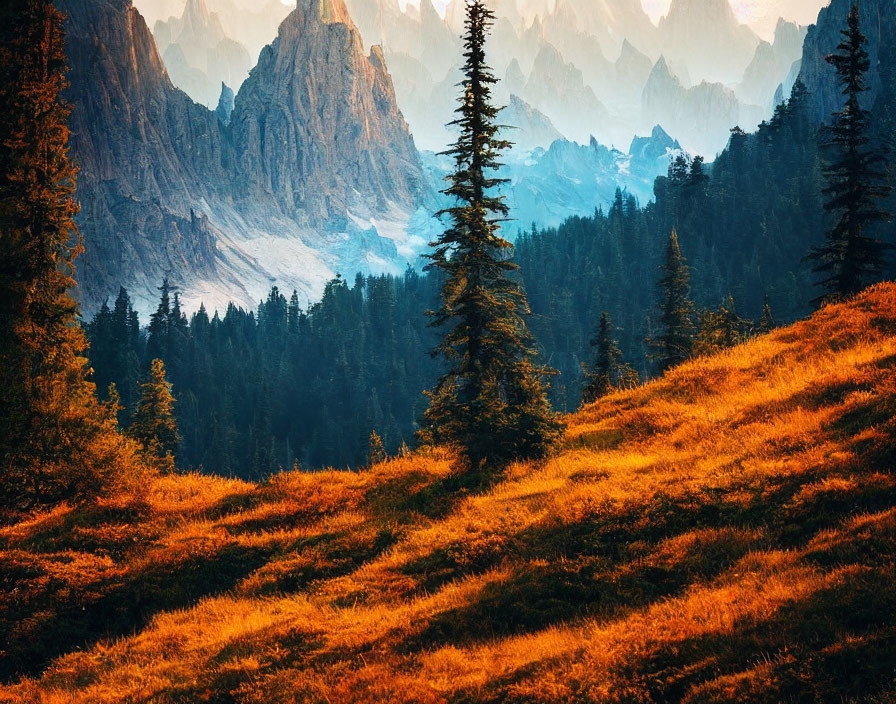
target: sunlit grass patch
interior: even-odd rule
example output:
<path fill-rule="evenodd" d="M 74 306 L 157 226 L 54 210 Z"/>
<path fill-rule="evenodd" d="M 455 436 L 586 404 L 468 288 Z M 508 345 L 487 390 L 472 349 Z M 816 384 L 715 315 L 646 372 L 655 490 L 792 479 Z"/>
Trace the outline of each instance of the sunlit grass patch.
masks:
<path fill-rule="evenodd" d="M 878 287 L 855 302 L 826 309 L 811 319 L 712 357 L 698 359 L 645 386 L 613 395 L 569 417 L 569 431 L 556 455 L 540 463 L 517 464 L 479 484 L 456 470 L 450 455 L 435 449 L 404 455 L 360 472 L 285 473 L 259 485 L 195 475 L 159 479 L 146 490 L 146 501 L 76 509 L 62 507 L 0 530 L 0 557 L 28 598 L 14 604 L 4 581 L 2 618 L 20 628 L 10 685 L 0 689 L 0 701 L 90 704 L 229 702 L 260 704 L 480 703 L 886 701 L 896 677 L 896 285 Z M 97 622 L 111 604 L 121 621 L 106 629 Z M 140 613 L 121 609 L 137 601 Z"/>

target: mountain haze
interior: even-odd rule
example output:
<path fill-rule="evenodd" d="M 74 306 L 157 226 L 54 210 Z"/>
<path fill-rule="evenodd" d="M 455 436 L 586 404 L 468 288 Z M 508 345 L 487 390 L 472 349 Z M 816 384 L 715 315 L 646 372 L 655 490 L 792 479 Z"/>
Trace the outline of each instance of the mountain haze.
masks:
<path fill-rule="evenodd" d="M 737 18 L 728 0 L 675 0 L 657 27 L 649 18 L 638 0 L 608 0 L 599 3 L 582 0 L 503 0 L 494 4 L 496 20 L 488 45 L 489 60 L 498 75 L 507 81 L 507 88 L 495 87 L 504 104 L 512 93 L 545 114 L 565 137 L 588 145 L 592 136 L 605 145 L 627 145 L 635 135 L 647 133 L 658 122 L 690 151 L 711 158 L 726 145 L 728 131 L 737 123 L 749 130 L 771 116 L 776 88 L 785 82 L 800 53 L 799 43 L 780 35 L 769 58 L 758 36 Z M 401 9 L 398 0 L 348 0 L 348 11 L 357 18 L 366 44 L 383 44 L 387 65 L 395 78 L 398 104 L 408 118 L 419 148 L 438 151 L 450 142 L 450 133 L 441 127 L 452 118 L 455 69 L 461 56 L 456 39 L 460 31 L 461 0 L 448 3 L 443 21 L 428 0 Z M 643 108 L 642 97 L 652 67 L 663 56 L 685 90 L 705 83 L 709 87 L 674 102 L 672 118 Z M 722 107 L 732 89 L 735 106 Z"/>
<path fill-rule="evenodd" d="M 424 200 L 425 183 L 413 143 L 395 103 L 390 79 L 380 53 L 362 54 L 360 39 L 340 0 L 319 3 L 303 0 L 283 26 L 281 36 L 263 54 L 264 70 L 255 72 L 236 98 L 230 127 L 173 86 L 142 16 L 125 0 L 64 0 L 68 21 L 74 131 L 72 154 L 81 167 L 79 189 L 82 211 L 79 221 L 89 244 L 79 273 L 85 305 L 90 311 L 121 284 L 133 289 L 141 305 L 150 305 L 154 288 L 164 275 L 196 292 L 189 305 L 223 306 L 230 300 L 253 306 L 274 280 L 311 300 L 335 272 L 403 267 L 397 248 L 407 246 L 407 223 Z"/>
<path fill-rule="evenodd" d="M 153 30 L 153 36 L 173 83 L 198 102 L 208 107 L 216 106 L 222 82 L 237 90 L 247 76 L 252 64 L 248 50 L 243 45 L 226 35 L 218 15 L 209 11 L 205 0 L 188 0 L 182 16 L 178 18 L 172 17 L 167 22 L 157 21 Z"/>

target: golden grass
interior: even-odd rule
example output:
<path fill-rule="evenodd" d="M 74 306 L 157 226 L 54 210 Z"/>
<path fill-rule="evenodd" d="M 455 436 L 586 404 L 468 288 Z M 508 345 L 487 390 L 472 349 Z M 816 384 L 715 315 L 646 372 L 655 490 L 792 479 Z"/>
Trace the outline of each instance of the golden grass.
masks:
<path fill-rule="evenodd" d="M 881 285 L 848 305 L 830 307 L 811 319 L 712 358 L 698 359 L 639 389 L 616 394 L 572 416 L 562 450 L 548 462 L 515 465 L 492 487 L 475 491 L 451 471 L 451 458 L 434 450 L 396 459 L 363 472 L 288 473 L 261 485 L 194 475 L 162 478 L 147 487 L 143 507 L 60 508 L 0 530 L 2 620 L 12 628 L 0 701 L 55 704 L 238 702 L 252 703 L 663 702 L 893 701 L 896 684 L 896 285 Z"/>

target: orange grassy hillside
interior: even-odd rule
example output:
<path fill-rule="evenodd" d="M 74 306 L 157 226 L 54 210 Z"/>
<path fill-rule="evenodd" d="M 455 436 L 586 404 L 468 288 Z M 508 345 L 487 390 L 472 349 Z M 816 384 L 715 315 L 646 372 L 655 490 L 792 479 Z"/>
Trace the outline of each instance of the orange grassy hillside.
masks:
<path fill-rule="evenodd" d="M 893 702 L 896 690 L 896 285 L 874 287 L 857 300 L 713 358 L 696 360 L 651 385 L 610 397 L 572 417 L 564 448 L 547 463 L 514 466 L 499 484 L 476 492 L 438 452 L 400 458 L 361 473 L 286 474 L 262 486 L 192 476 L 158 480 L 143 507 L 100 506 L 88 511 L 62 508 L 0 531 L 5 648 L 3 701 L 38 703 L 284 703 L 495 702 Z"/>

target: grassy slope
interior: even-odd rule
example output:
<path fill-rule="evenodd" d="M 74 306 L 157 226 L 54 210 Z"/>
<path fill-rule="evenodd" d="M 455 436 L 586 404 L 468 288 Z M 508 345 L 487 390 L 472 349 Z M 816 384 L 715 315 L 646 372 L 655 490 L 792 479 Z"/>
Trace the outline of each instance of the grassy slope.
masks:
<path fill-rule="evenodd" d="M 504 480 L 487 490 L 468 489 L 441 455 L 415 455 L 360 473 L 286 474 L 263 486 L 193 476 L 162 479 L 147 489 L 146 501 L 104 505 L 87 512 L 63 508 L 0 531 L 0 631 L 10 628 L 0 702 L 330 702 L 767 702 L 896 702 L 896 284 L 876 288 L 848 306 L 830 307 L 812 319 L 711 359 L 696 360 L 649 386 L 611 397 L 571 418 L 566 447 L 549 463 L 513 467 Z M 41 676 L 17 680 L 12 672 L 42 672 Z"/>

